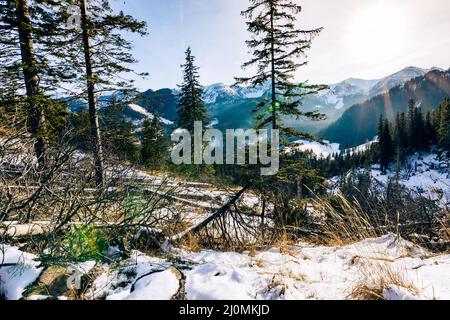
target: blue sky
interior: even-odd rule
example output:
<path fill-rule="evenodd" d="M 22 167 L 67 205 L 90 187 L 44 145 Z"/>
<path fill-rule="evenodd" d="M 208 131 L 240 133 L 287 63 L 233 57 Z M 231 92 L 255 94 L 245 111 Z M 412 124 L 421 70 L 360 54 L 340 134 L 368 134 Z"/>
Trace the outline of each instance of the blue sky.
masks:
<path fill-rule="evenodd" d="M 314 41 L 312 50 L 308 54 L 309 65 L 299 71 L 295 77 L 299 81 L 307 80 L 318 83 L 334 83 L 349 77 L 373 79 L 382 77 L 411 65 L 428 68 L 434 66 L 448 68 L 450 64 L 450 20 L 447 15 L 450 10 L 450 1 L 446 0 L 325 0 L 294 0 L 302 5 L 304 10 L 299 17 L 299 25 L 305 28 L 323 26 L 326 30 Z M 151 75 L 145 80 L 137 79 L 137 85 L 141 90 L 167 87 L 174 88 L 181 78 L 180 64 L 184 61 L 184 52 L 189 44 L 197 58 L 202 84 L 210 84 L 219 82 L 232 83 L 233 77 L 245 75 L 239 66 L 249 58 L 244 42 L 249 36 L 246 30 L 245 22 L 239 12 L 248 6 L 248 0 L 112 0 L 114 7 L 148 22 L 150 34 L 144 38 L 126 35 L 134 41 L 134 53 L 139 62 L 134 68 L 140 72 L 147 72 Z"/>

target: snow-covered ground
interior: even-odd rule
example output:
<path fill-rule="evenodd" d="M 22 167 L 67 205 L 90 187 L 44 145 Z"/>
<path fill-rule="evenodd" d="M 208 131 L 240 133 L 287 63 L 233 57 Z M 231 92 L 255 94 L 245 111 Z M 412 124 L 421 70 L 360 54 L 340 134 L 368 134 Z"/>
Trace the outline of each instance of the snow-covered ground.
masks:
<path fill-rule="evenodd" d="M 319 158 L 326 158 L 335 154 L 340 154 L 340 145 L 335 143 L 331 143 L 328 141 L 324 140 L 322 143 L 310 140 L 299 140 L 293 143 L 296 145 L 292 148 L 298 151 L 305 152 L 310 151 Z"/>
<path fill-rule="evenodd" d="M 129 108 L 135 112 L 136 112 L 146 117 L 151 120 L 154 118 L 154 115 L 141 106 L 140 106 L 136 104 L 128 104 Z M 173 122 L 169 120 L 162 117 L 159 118 L 160 122 L 166 125 L 173 125 Z"/>
<path fill-rule="evenodd" d="M 436 153 L 418 153 L 407 158 L 408 167 L 401 170 L 399 177 L 399 183 L 414 192 L 434 200 L 438 200 L 442 207 L 450 207 L 450 172 L 449 161 L 444 159 L 440 159 Z M 393 165 L 386 173 L 382 173 L 379 165 L 373 165 L 371 169 L 371 177 L 379 186 L 386 187 L 390 179 L 395 178 L 397 174 Z M 333 189 L 337 188 L 340 177 L 330 179 Z M 360 169 L 361 172 L 365 169 Z"/>
<path fill-rule="evenodd" d="M 38 267 L 39 263 L 35 261 L 36 257 L 34 255 L 20 251 L 18 248 L 0 244 L 0 265 L 7 265 L 4 267 L 0 268 L 0 297 L 2 293 L 6 295 L 6 299 L 11 300 L 17 300 L 21 298 L 25 288 L 36 280 L 43 269 Z M 15 264 L 15 267 L 10 265 Z"/>
<path fill-rule="evenodd" d="M 317 300 L 326 299 L 337 300 L 350 299 L 355 289 L 366 286 L 375 290 L 379 290 L 385 299 L 450 299 L 450 255 L 435 256 L 426 250 L 391 234 L 380 238 L 368 239 L 358 243 L 342 247 L 328 247 L 299 243 L 281 251 L 277 248 L 252 254 L 210 251 L 203 251 L 196 253 L 175 249 L 171 252 L 172 259 L 151 257 L 139 252 L 135 251 L 130 259 L 116 264 L 102 266 L 103 272 L 94 280 L 92 288 L 87 293 L 87 298 L 105 298 L 109 300 L 144 299 L 168 300 L 179 292 L 184 274 L 186 297 L 191 300 L 203 299 L 216 300 L 232 299 L 236 300 L 251 299 L 308 299 Z M 20 262 L 22 272 L 16 271 L 13 267 L 0 269 L 3 290 L 7 292 L 7 299 L 17 299 L 21 297 L 24 287 L 35 281 L 41 271 L 31 255 L 20 252 L 17 248 L 6 246 L 6 261 L 10 263 Z"/>

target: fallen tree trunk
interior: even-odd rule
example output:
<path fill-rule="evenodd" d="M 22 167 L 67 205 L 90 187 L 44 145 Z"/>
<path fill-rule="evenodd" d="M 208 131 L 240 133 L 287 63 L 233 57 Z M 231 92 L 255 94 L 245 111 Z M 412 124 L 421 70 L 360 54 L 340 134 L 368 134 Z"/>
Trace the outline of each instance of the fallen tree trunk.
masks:
<path fill-rule="evenodd" d="M 215 220 L 221 217 L 229 210 L 231 206 L 235 204 L 240 198 L 250 187 L 250 184 L 242 189 L 231 198 L 227 203 L 205 219 L 193 226 L 184 231 L 181 232 L 167 239 L 161 248 L 165 251 L 169 250 L 172 244 L 190 235 L 196 234 L 206 227 L 209 224 Z"/>

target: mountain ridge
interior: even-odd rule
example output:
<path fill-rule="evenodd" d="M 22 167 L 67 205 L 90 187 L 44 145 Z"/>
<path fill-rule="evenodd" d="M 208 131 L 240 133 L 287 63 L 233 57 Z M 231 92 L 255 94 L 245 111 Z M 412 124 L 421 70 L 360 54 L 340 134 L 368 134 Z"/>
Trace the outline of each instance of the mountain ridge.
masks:
<path fill-rule="evenodd" d="M 335 122 L 325 129 L 319 132 L 319 136 L 340 144 L 345 148 L 353 147 L 361 144 L 368 140 L 372 139 L 376 134 L 378 120 L 380 115 L 382 115 L 389 120 L 393 121 L 396 114 L 400 112 L 407 112 L 408 99 L 413 98 L 416 102 L 416 106 L 421 107 L 424 112 L 435 110 L 445 97 L 450 96 L 450 69 L 446 71 L 441 71 L 438 69 L 433 69 L 424 75 L 412 79 L 402 84 L 396 86 L 387 91 L 373 97 L 361 103 L 354 105 L 344 112 L 342 116 Z"/>

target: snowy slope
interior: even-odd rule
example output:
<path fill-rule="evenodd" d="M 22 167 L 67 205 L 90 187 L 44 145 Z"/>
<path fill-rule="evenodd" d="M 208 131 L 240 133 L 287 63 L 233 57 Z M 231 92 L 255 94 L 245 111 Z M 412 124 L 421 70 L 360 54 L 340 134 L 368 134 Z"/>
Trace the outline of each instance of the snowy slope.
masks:
<path fill-rule="evenodd" d="M 410 189 L 424 196 L 439 200 L 443 206 L 450 206 L 450 169 L 448 166 L 448 161 L 440 160 L 436 154 L 416 154 L 408 158 L 409 168 L 401 170 L 399 183 Z M 378 166 L 373 166 L 372 171 L 372 177 L 383 185 L 387 185 L 389 178 L 393 178 L 396 174 L 394 168 L 393 168 L 385 174 L 382 174 Z"/>
<path fill-rule="evenodd" d="M 408 167 L 402 169 L 399 175 L 399 183 L 409 189 L 421 195 L 434 200 L 438 200 L 441 207 L 450 207 L 450 174 L 449 161 L 444 159 L 440 159 L 436 153 L 418 153 L 407 158 Z M 372 166 L 371 171 L 371 177 L 380 187 L 387 187 L 389 180 L 396 178 L 396 172 L 395 167 L 392 163 L 390 170 L 386 173 L 382 173 L 378 164 Z M 335 177 L 329 180 L 332 185 L 332 189 L 338 189 L 339 182 L 340 177 Z M 354 150 L 363 149 L 375 142 L 369 142 L 369 143 L 358 147 L 355 149 L 349 149 L 349 152 L 354 152 Z M 360 169 L 361 173 L 364 170 Z"/>
<path fill-rule="evenodd" d="M 154 115 L 142 107 L 136 104 L 129 104 L 128 107 L 135 112 L 136 112 L 151 120 L 152 118 L 153 120 Z M 164 118 L 161 117 L 159 118 L 162 123 L 166 125 L 173 125 L 173 122 Z"/>
<path fill-rule="evenodd" d="M 271 87 L 267 84 L 265 84 L 255 88 L 246 87 L 238 86 L 231 86 L 221 83 L 210 85 L 204 87 L 204 99 L 205 103 L 209 104 L 213 104 L 219 102 L 228 102 L 236 100 L 245 99 L 249 99 L 260 98 L 266 95 Z"/>
<path fill-rule="evenodd" d="M 315 141 L 307 140 L 299 140 L 293 143 L 296 145 L 293 147 L 295 150 L 303 152 L 310 151 L 314 154 L 319 158 L 326 158 L 335 154 L 340 154 L 339 144 L 334 143 L 330 143 L 330 142 L 325 140 L 321 143 Z"/>
<path fill-rule="evenodd" d="M 379 289 L 385 300 L 413 300 L 450 299 L 450 255 L 435 255 L 422 248 L 400 238 L 393 234 L 384 236 L 341 247 L 318 246 L 302 243 L 293 244 L 283 251 L 277 248 L 251 254 L 247 252 L 239 253 L 212 251 L 205 250 L 197 253 L 176 249 L 172 250 L 170 259 L 151 257 L 136 251 L 132 254 L 131 258 L 118 264 L 101 266 L 104 271 L 94 280 L 92 290 L 87 290 L 87 298 L 105 298 L 109 300 L 146 299 L 169 300 L 177 293 L 179 286 L 179 276 L 174 266 L 183 273 L 186 278 L 185 284 L 186 298 L 190 300 L 322 300 L 342 300 L 355 298 L 351 293 L 359 286 L 367 286 Z M 16 285 L 31 281 L 28 276 L 17 273 L 12 277 L 6 278 L 6 286 L 10 288 Z M 15 253 L 18 249 L 8 246 L 8 251 Z"/>
<path fill-rule="evenodd" d="M 423 76 L 427 73 L 438 68 L 425 69 L 414 67 L 408 67 L 381 80 L 375 85 L 371 88 L 370 92 L 370 96 L 375 96 L 382 93 L 386 92 L 395 87 L 401 85 L 414 78 L 418 77 Z"/>

